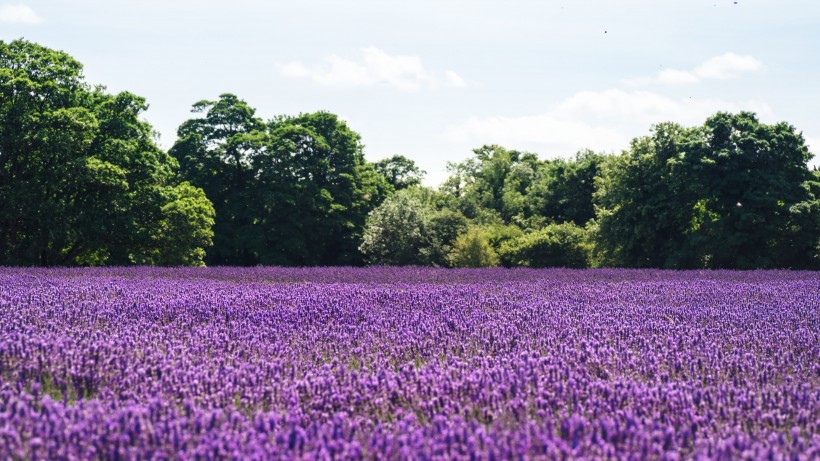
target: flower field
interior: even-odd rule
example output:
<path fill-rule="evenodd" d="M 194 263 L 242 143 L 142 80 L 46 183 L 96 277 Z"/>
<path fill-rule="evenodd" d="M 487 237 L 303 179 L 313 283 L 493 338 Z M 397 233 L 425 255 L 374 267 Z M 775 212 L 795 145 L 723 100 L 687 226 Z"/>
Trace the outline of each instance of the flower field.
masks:
<path fill-rule="evenodd" d="M 820 274 L 808 272 L 676 272 L 621 270 L 448 270 L 401 268 L 16 269 L 0 268 L 0 459 L 552 459 L 820 459 Z"/>

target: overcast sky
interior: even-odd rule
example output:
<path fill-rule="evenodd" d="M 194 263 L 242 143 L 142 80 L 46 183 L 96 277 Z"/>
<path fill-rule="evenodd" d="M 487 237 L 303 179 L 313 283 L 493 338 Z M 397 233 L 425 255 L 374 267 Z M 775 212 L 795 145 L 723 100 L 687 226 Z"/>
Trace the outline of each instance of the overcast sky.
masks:
<path fill-rule="evenodd" d="M 403 153 L 428 171 L 427 184 L 436 185 L 446 178 L 445 162 L 466 160 L 474 148 L 491 143 L 538 153 L 542 158 L 567 157 L 584 148 L 620 153 L 633 137 L 648 134 L 651 124 L 667 120 L 696 126 L 717 110 L 752 110 L 765 122 L 788 121 L 802 131 L 814 153 L 820 153 L 820 1 L 631 0 L 608 1 L 484 0 L 298 0 L 286 1 L 238 0 L 29 0 L 0 2 L 0 40 L 23 38 L 69 53 L 84 64 L 88 82 L 106 85 L 111 92 L 127 90 L 146 97 L 151 107 L 144 117 L 161 133 L 161 145 L 171 147 L 178 125 L 189 117 L 192 103 L 230 92 L 249 102 L 265 120 L 276 115 L 325 110 L 341 115 L 362 136 L 369 161 Z"/>

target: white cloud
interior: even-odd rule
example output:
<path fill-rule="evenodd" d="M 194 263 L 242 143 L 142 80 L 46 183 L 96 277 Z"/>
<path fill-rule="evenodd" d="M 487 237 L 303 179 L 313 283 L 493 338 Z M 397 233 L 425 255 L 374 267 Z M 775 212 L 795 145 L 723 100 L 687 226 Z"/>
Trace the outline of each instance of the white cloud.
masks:
<path fill-rule="evenodd" d="M 609 151 L 627 148 L 632 137 L 648 133 L 651 125 L 662 121 L 673 121 L 686 126 L 700 125 L 709 116 L 718 111 L 731 111 L 750 110 L 765 118 L 772 113 L 770 107 L 764 103 L 753 101 L 738 103 L 716 99 L 673 98 L 653 92 L 613 89 L 602 91 L 582 91 L 558 103 L 542 114 L 511 117 L 473 117 L 462 123 L 450 126 L 445 130 L 444 138 L 452 142 L 469 144 L 474 146 L 490 143 L 502 144 L 509 147 L 532 151 L 548 155 L 569 155 L 580 149 L 589 148 L 601 151 Z"/>
<path fill-rule="evenodd" d="M 632 85 L 642 85 L 653 84 L 676 85 L 699 83 L 704 80 L 724 80 L 736 78 L 741 74 L 756 71 L 763 67 L 762 62 L 751 56 L 742 56 L 732 53 L 725 54 L 711 58 L 691 70 L 667 69 L 658 72 L 656 76 L 626 80 L 625 82 Z"/>
<path fill-rule="evenodd" d="M 744 72 L 750 72 L 758 70 L 762 67 L 762 62 L 751 56 L 740 56 L 733 53 L 727 53 L 723 55 L 709 59 L 695 69 L 694 72 L 696 76 L 702 79 L 728 79 L 733 78 Z"/>
<path fill-rule="evenodd" d="M 445 80 L 448 86 L 458 88 L 462 88 L 466 86 L 465 81 L 455 72 L 451 70 L 444 71 Z"/>
<path fill-rule="evenodd" d="M 698 77 L 689 72 L 673 69 L 666 69 L 659 72 L 657 79 L 659 83 L 672 85 L 696 83 L 700 81 Z"/>
<path fill-rule="evenodd" d="M 23 4 L 0 4 L 0 23 L 36 24 L 42 21 L 42 20 L 31 7 Z"/>
<path fill-rule="evenodd" d="M 309 67 L 301 62 L 292 62 L 280 65 L 280 73 L 284 76 L 292 78 L 306 78 L 321 86 L 348 87 L 382 85 L 388 85 L 403 91 L 416 91 L 422 88 L 436 88 L 444 86 L 458 88 L 465 86 L 465 82 L 456 72 L 449 70 L 440 73 L 428 70 L 423 66 L 420 58 L 416 56 L 390 55 L 375 47 L 369 47 L 361 50 L 362 55 L 359 61 L 348 60 L 334 55 L 326 58 L 324 64 Z"/>
<path fill-rule="evenodd" d="M 553 110 L 557 116 L 567 118 L 581 118 L 594 117 L 615 122 L 636 122 L 644 124 L 667 120 L 671 120 L 684 124 L 697 124 L 713 113 L 719 110 L 737 111 L 742 109 L 754 111 L 761 115 L 767 115 L 772 112 L 768 105 L 752 100 L 739 104 L 717 99 L 674 98 L 650 91 L 626 91 L 618 89 L 611 89 L 602 91 L 582 91 L 560 102 Z"/>
<path fill-rule="evenodd" d="M 548 113 L 539 115 L 516 117 L 492 117 L 484 118 L 474 117 L 461 124 L 448 127 L 444 136 L 451 141 L 476 146 L 484 144 L 498 144 L 513 148 L 534 151 L 547 154 L 556 153 L 569 154 L 586 147 L 598 150 L 607 150 L 617 146 L 624 146 L 630 139 L 621 132 L 608 127 L 591 124 L 581 120 L 565 120 Z M 543 152 L 544 147 L 554 152 Z"/>

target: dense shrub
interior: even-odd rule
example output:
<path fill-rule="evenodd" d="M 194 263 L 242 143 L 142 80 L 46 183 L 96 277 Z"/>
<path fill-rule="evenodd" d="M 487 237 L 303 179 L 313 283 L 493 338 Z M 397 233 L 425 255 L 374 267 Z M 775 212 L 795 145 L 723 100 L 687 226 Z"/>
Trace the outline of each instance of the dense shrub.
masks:
<path fill-rule="evenodd" d="M 444 266 L 448 264 L 448 259 L 453 243 L 457 236 L 467 228 L 467 220 L 461 213 L 448 209 L 436 210 L 433 205 L 425 202 L 413 187 L 398 192 L 372 211 L 368 218 L 360 250 L 365 255 L 367 263 L 378 265 L 425 265 Z"/>
<path fill-rule="evenodd" d="M 497 266 L 500 262 L 497 254 L 490 244 L 487 234 L 480 228 L 473 227 L 461 235 L 455 241 L 451 255 L 451 265 L 454 267 L 490 267 Z"/>
<path fill-rule="evenodd" d="M 589 266 L 587 235 L 584 229 L 570 222 L 559 224 L 551 224 L 539 230 L 525 234 L 517 238 L 508 241 L 501 245 L 499 253 L 504 266 L 553 267 L 584 268 Z"/>

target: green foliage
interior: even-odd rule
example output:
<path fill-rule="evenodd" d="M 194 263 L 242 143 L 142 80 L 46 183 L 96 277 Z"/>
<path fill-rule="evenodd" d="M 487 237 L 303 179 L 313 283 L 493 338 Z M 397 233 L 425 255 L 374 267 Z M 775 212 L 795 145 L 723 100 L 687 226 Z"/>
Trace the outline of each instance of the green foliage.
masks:
<path fill-rule="evenodd" d="M 817 267 L 816 236 L 820 234 L 816 180 L 806 166 L 810 157 L 803 137 L 789 124 L 763 125 L 750 113 L 731 114 L 719 113 L 707 120 L 702 128 L 685 129 L 673 124 L 658 124 L 652 136 L 634 140 L 630 150 L 607 166 L 598 182 L 596 231 L 598 256 L 604 265 L 636 267 L 713 268 L 768 268 L 779 267 L 802 268 Z"/>
<path fill-rule="evenodd" d="M 467 219 L 459 213 L 448 209 L 436 210 L 430 202 L 423 201 L 433 196 L 428 189 L 417 187 L 412 187 L 400 191 L 386 200 L 369 215 L 360 249 L 369 264 L 390 265 L 427 265 L 444 266 L 448 264 L 449 255 L 456 237 L 467 228 Z"/>
<path fill-rule="evenodd" d="M 193 104 L 198 116 L 183 123 L 170 153 L 158 149 L 152 127 L 140 119 L 147 107 L 145 99 L 127 92 L 111 95 L 84 82 L 81 64 L 67 55 L 20 39 L 0 47 L 0 264 L 39 265 L 163 264 L 300 265 L 413 264 L 470 266 L 508 265 L 582 267 L 589 265 L 676 268 L 820 268 L 820 172 L 806 167 L 811 157 L 802 135 L 789 124 L 762 125 L 752 113 L 717 113 L 699 127 L 685 128 L 673 123 L 657 124 L 648 136 L 636 138 L 622 155 L 609 157 L 583 150 L 572 159 L 539 160 L 536 155 L 492 145 L 477 148 L 466 162 L 448 165 L 450 176 L 439 191 L 420 186 L 424 172 L 401 154 L 371 164 L 365 161 L 360 137 L 333 113 L 321 112 L 261 120 L 247 103 L 231 94 Z"/>
<path fill-rule="evenodd" d="M 314 265 L 359 264 L 362 256 L 358 251 L 367 213 L 380 203 L 391 187 L 363 157 L 360 137 L 335 115 L 324 112 L 277 118 L 267 124 L 255 117 L 255 110 L 234 95 L 224 94 L 216 101 L 203 101 L 194 105 L 194 112 L 204 113 L 204 117 L 188 120 L 179 128 L 179 139 L 170 152 L 180 161 L 185 178 L 195 185 L 203 188 L 214 204 L 216 215 L 214 249 L 205 260 L 210 264 L 252 265 Z"/>
<path fill-rule="evenodd" d="M 145 260 L 140 262 L 164 265 L 204 265 L 205 248 L 212 240 L 215 211 L 202 190 L 192 186 L 186 181 L 174 187 L 167 188 L 162 192 L 167 198 L 167 202 L 161 209 L 161 220 L 156 228 L 152 230 L 152 239 L 158 243 Z"/>
<path fill-rule="evenodd" d="M 394 156 L 384 159 L 378 161 L 373 164 L 374 169 L 385 178 L 388 183 L 397 191 L 410 187 L 420 185 L 423 178 L 426 172 L 418 167 L 413 160 L 401 155 L 394 155 Z"/>
<path fill-rule="evenodd" d="M 499 146 L 485 146 L 474 151 L 475 156 L 462 163 L 447 165 L 451 175 L 443 186 L 443 191 L 451 197 L 453 206 L 481 225 L 514 224 L 522 228 L 536 229 L 552 222 L 573 222 L 583 227 L 594 215 L 593 196 L 595 189 L 595 179 L 608 157 L 589 151 L 581 151 L 571 160 L 560 159 L 541 161 L 533 154 L 504 149 Z"/>
<path fill-rule="evenodd" d="M 455 207 L 469 218 L 486 224 L 499 219 L 508 224 L 514 215 L 520 214 L 525 207 L 525 194 L 535 175 L 539 162 L 535 155 L 506 149 L 496 145 L 489 145 L 474 150 L 474 157 L 460 164 L 448 164 L 448 169 L 451 175 L 443 186 L 443 190 L 454 199 Z"/>
<path fill-rule="evenodd" d="M 101 87 L 92 88 L 83 80 L 81 64 L 66 54 L 21 40 L 8 43 L 0 42 L 0 204 L 0 263 L 22 265 L 83 265 L 148 263 L 155 264 L 199 264 L 204 247 L 209 245 L 209 204 L 203 195 L 188 191 L 190 205 L 184 213 L 174 212 L 174 226 L 165 224 L 170 205 L 177 199 L 166 191 L 179 187 L 175 174 L 177 163 L 155 145 L 153 129 L 139 117 L 147 107 L 144 99 L 126 92 L 115 95 L 106 94 Z M 173 252 L 165 253 L 169 240 L 177 246 Z"/>
<path fill-rule="evenodd" d="M 193 107 L 194 113 L 203 113 L 204 117 L 191 119 L 183 123 L 178 130 L 178 139 L 169 153 L 179 161 L 182 178 L 203 189 L 206 195 L 212 202 L 215 210 L 214 247 L 208 253 L 205 261 L 209 264 L 249 265 L 258 262 L 246 242 L 259 242 L 253 226 L 254 209 L 257 203 L 252 197 L 253 170 L 251 165 L 255 156 L 263 150 L 267 140 L 264 123 L 255 116 L 255 110 L 234 95 L 223 93 L 217 101 L 198 101 Z"/>
<path fill-rule="evenodd" d="M 493 224 L 494 225 L 482 226 L 482 228 L 487 234 L 488 240 L 492 247 L 497 251 L 507 242 L 515 239 L 521 237 L 524 233 L 521 228 L 515 225 Z"/>
<path fill-rule="evenodd" d="M 429 263 L 428 250 L 432 244 L 430 233 L 430 222 L 432 210 L 410 194 L 399 192 L 383 202 L 379 207 L 372 211 L 368 218 L 360 250 L 365 256 L 369 264 L 388 265 L 423 265 Z"/>
<path fill-rule="evenodd" d="M 446 267 L 449 263 L 453 245 L 459 235 L 467 230 L 469 222 L 464 215 L 456 211 L 449 209 L 442 209 L 431 214 L 428 228 L 431 241 L 431 243 L 425 253 L 429 262 L 433 265 L 441 267 Z"/>
<path fill-rule="evenodd" d="M 589 248 L 587 232 L 582 228 L 570 222 L 559 224 L 552 224 L 514 239 L 509 240 L 502 244 L 499 253 L 502 262 L 506 267 L 517 266 L 524 266 L 536 268 L 547 267 L 583 268 L 589 266 Z"/>
<path fill-rule="evenodd" d="M 595 190 L 595 179 L 600 173 L 608 157 L 589 150 L 585 150 L 577 153 L 573 160 L 566 160 L 560 159 L 547 161 L 539 168 L 526 197 L 527 216 L 540 216 L 551 222 L 572 222 L 582 227 L 595 216 L 593 197 Z"/>
<path fill-rule="evenodd" d="M 631 267 L 662 267 L 671 268 L 690 264 L 686 259 L 686 233 L 692 221 L 692 209 L 698 200 L 687 184 L 688 179 L 680 173 L 680 164 L 686 151 L 687 139 L 691 132 L 676 124 L 665 123 L 654 126 L 652 135 L 633 140 L 630 150 L 606 163 L 597 183 L 596 200 L 596 251 L 598 260 L 604 265 Z"/>
<path fill-rule="evenodd" d="M 454 267 L 468 267 L 472 268 L 485 267 L 493 267 L 499 265 L 499 258 L 495 251 L 490 244 L 487 234 L 480 228 L 474 227 L 469 229 L 458 237 L 454 243 L 452 252 L 450 256 L 451 265 Z"/>
<path fill-rule="evenodd" d="M 806 166 L 811 157 L 803 137 L 792 126 L 785 123 L 762 125 L 752 113 L 719 113 L 708 119 L 702 128 L 698 130 L 684 162 L 691 177 L 689 184 L 693 194 L 697 194 L 704 205 L 704 214 L 697 229 L 691 229 L 688 236 L 694 254 L 706 267 L 747 269 L 780 267 L 807 268 L 812 266 L 810 255 L 815 245 L 814 236 L 820 235 L 820 228 L 808 218 L 816 214 L 818 199 L 813 176 Z"/>
<path fill-rule="evenodd" d="M 360 137 L 335 115 L 324 111 L 295 117 L 281 117 L 270 123 L 271 137 L 274 142 L 281 136 L 293 147 L 289 149 L 277 149 L 280 173 L 286 173 L 277 187 L 285 186 L 290 190 L 284 193 L 297 207 L 285 206 L 275 219 L 290 213 L 290 220 L 301 223 L 301 240 L 298 244 L 305 251 L 289 258 L 289 264 L 308 265 L 347 265 L 363 263 L 359 249 L 368 213 L 381 203 L 389 191 L 389 184 L 364 159 Z M 282 236 L 284 232 L 275 232 L 273 236 Z"/>
<path fill-rule="evenodd" d="M 417 199 L 426 206 L 438 211 L 445 210 L 453 210 L 454 208 L 451 201 L 451 197 L 441 191 L 429 187 L 419 186 L 413 186 L 406 189 L 402 189 L 402 193 L 409 194 Z"/>

